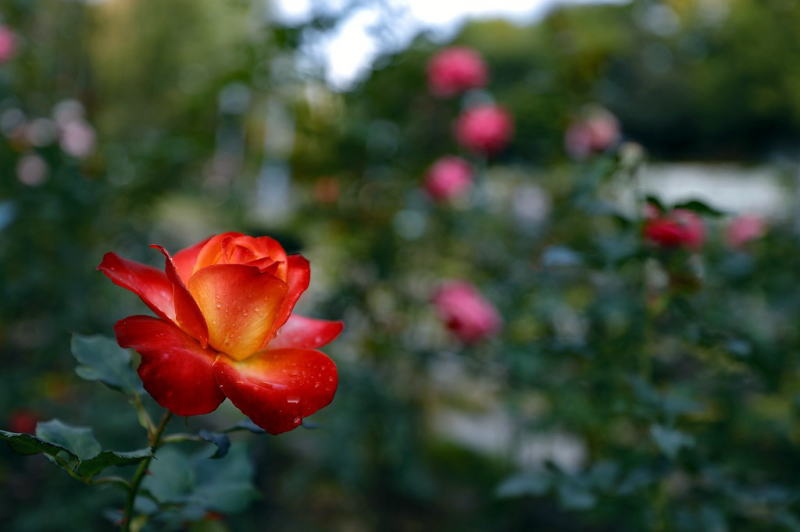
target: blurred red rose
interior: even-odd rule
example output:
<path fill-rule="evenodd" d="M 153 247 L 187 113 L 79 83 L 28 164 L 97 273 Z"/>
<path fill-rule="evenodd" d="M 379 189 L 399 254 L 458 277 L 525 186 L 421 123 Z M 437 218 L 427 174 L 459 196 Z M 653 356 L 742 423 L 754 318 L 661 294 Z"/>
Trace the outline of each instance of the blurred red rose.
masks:
<path fill-rule="evenodd" d="M 13 410 L 8 421 L 9 430 L 13 432 L 33 434 L 40 419 L 39 414 L 33 411 L 24 409 Z"/>
<path fill-rule="evenodd" d="M 475 287 L 466 281 L 450 281 L 439 288 L 433 300 L 440 318 L 451 331 L 462 341 L 466 343 L 472 343 L 496 334 L 501 327 L 501 319 L 495 307 L 479 293 Z"/>
<path fill-rule="evenodd" d="M 684 209 L 675 209 L 665 213 L 651 207 L 646 213 L 647 218 L 644 225 L 643 232 L 646 239 L 662 247 L 684 247 L 692 250 L 696 250 L 703 246 L 705 238 L 705 227 L 701 218 L 694 212 Z"/>
<path fill-rule="evenodd" d="M 607 110 L 600 108 L 595 108 L 587 113 L 586 117 L 572 124 L 568 129 L 565 135 L 565 147 L 569 155 L 576 159 L 583 159 L 591 155 L 605 151 L 617 143 L 620 137 L 620 129 L 618 120 Z"/>
<path fill-rule="evenodd" d="M 136 293 L 158 317 L 134 316 L 123 319 L 114 326 L 120 346 L 135 349 L 142 357 L 138 371 L 146 389 L 160 405 L 181 416 L 205 414 L 214 411 L 226 397 L 258 425 L 274 435 L 293 429 L 305 418 L 330 403 L 336 391 L 338 379 L 336 367 L 332 360 L 316 349 L 336 339 L 343 327 L 343 323 L 313 319 L 292 314 L 292 308 L 311 281 L 309 263 L 300 255 L 287 255 L 279 243 L 268 237 L 255 238 L 237 233 L 224 233 L 210 238 L 172 256 L 161 246 L 156 246 L 166 257 L 166 272 L 107 253 L 98 268 L 116 284 Z"/>
<path fill-rule="evenodd" d="M 0 25 L 0 64 L 9 61 L 14 55 L 16 51 L 16 44 L 17 40 L 13 31 L 6 26 Z"/>
<path fill-rule="evenodd" d="M 725 240 L 730 247 L 739 248 L 743 246 L 748 242 L 762 237 L 766 232 L 767 228 L 765 222 L 761 217 L 754 215 L 742 215 L 731 220 L 726 229 L 725 234 Z"/>
<path fill-rule="evenodd" d="M 508 144 L 514 129 L 512 117 L 505 109 L 495 105 L 485 104 L 468 109 L 460 116 L 456 124 L 456 135 L 459 143 L 474 152 L 490 155 L 500 151 Z"/>
<path fill-rule="evenodd" d="M 472 183 L 472 170 L 470 166 L 464 159 L 454 156 L 441 157 L 434 163 L 427 172 L 424 185 L 427 192 L 432 199 L 442 202 L 450 200 L 463 194 L 468 190 Z"/>
<path fill-rule="evenodd" d="M 475 50 L 465 47 L 450 47 L 439 52 L 429 61 L 427 69 L 429 86 L 432 92 L 437 96 L 446 97 L 471 89 L 485 86 L 488 78 L 487 68 L 481 56 Z"/>

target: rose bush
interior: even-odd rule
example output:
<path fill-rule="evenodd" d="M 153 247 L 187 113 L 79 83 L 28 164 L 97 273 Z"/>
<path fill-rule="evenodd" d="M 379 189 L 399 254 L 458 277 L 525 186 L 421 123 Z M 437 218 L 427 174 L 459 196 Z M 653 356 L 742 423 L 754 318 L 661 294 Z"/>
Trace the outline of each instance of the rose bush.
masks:
<path fill-rule="evenodd" d="M 306 318 L 292 313 L 296 302 L 309 285 L 310 269 L 308 261 L 300 255 L 288 255 L 277 241 L 268 237 L 252 237 L 237 233 L 223 233 L 209 238 L 172 256 L 161 246 L 152 246 L 165 255 L 165 272 L 107 252 L 98 268 L 116 284 L 137 294 L 158 317 L 132 316 L 121 320 L 114 326 L 119 346 L 135 349 L 142 357 L 138 372 L 145 388 L 159 404 L 177 415 L 188 416 L 213 412 L 226 397 L 258 425 L 274 435 L 298 427 L 303 418 L 330 404 L 336 391 L 338 379 L 336 366 L 329 357 L 317 350 L 337 337 L 343 328 L 343 323 Z"/>

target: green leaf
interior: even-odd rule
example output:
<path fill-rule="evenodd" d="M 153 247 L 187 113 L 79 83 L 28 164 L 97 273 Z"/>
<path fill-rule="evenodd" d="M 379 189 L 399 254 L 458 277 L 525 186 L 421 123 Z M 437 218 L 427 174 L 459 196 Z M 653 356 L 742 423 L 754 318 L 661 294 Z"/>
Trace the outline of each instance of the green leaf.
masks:
<path fill-rule="evenodd" d="M 119 466 L 136 464 L 150 456 L 150 449 L 144 449 L 128 452 L 100 451 L 100 445 L 94 437 L 90 428 L 68 426 L 57 419 L 46 422 L 40 422 L 36 428 L 37 436 L 0 430 L 0 438 L 6 441 L 13 451 L 22 454 L 45 454 L 61 467 L 68 469 L 87 481 L 104 469 L 111 466 Z"/>
<path fill-rule="evenodd" d="M 211 459 L 218 459 L 223 457 L 228 453 L 231 443 L 227 435 L 223 433 L 215 433 L 205 430 L 200 430 L 197 435 L 204 440 L 214 444 L 217 448 L 213 455 L 210 456 Z"/>
<path fill-rule="evenodd" d="M 92 429 L 87 427 L 78 427 L 67 425 L 56 418 L 50 421 L 38 423 L 36 429 L 36 436 L 40 439 L 60 446 L 68 450 L 81 460 L 85 460 L 95 457 L 100 453 L 102 449 L 99 443 L 94 437 Z"/>
<path fill-rule="evenodd" d="M 21 454 L 28 455 L 40 453 L 44 453 L 52 456 L 56 456 L 61 452 L 65 453 L 73 459 L 77 461 L 77 457 L 71 452 L 60 445 L 45 441 L 29 434 L 12 432 L 3 430 L 0 430 L 0 439 L 4 440 L 14 452 Z"/>
<path fill-rule="evenodd" d="M 106 450 L 91 459 L 82 461 L 77 468 L 76 471 L 80 476 L 90 478 L 105 469 L 112 466 L 123 466 L 136 464 L 146 459 L 151 456 L 151 452 L 149 448 L 126 452 L 122 452 Z"/>
<path fill-rule="evenodd" d="M 264 434 L 267 432 L 257 425 L 250 419 L 246 419 L 227 429 L 223 431 L 227 433 L 232 432 L 241 431 L 245 430 L 255 434 Z"/>
<path fill-rule="evenodd" d="M 201 454 L 195 458 L 197 481 L 197 486 L 190 499 L 192 503 L 208 509 L 224 513 L 235 513 L 243 510 L 256 498 L 260 495 L 252 483 L 254 470 L 244 444 L 232 445 L 229 453 L 224 459 L 211 461 L 203 458 Z"/>
<path fill-rule="evenodd" d="M 75 334 L 72 338 L 71 349 L 73 355 L 81 365 L 76 368 L 76 373 L 81 377 L 87 380 L 96 380 L 102 382 L 113 389 L 124 392 L 142 391 L 140 379 L 131 365 L 131 355 L 129 351 L 118 346 L 115 340 L 102 336 L 84 336 Z"/>
<path fill-rule="evenodd" d="M 584 487 L 568 481 L 561 483 L 558 490 L 560 501 L 565 508 L 577 510 L 583 510 L 588 509 L 594 506 L 596 502 L 596 496 Z"/>
<path fill-rule="evenodd" d="M 231 445 L 229 453 L 223 458 L 216 460 L 209 460 L 204 452 L 189 456 L 172 447 L 160 449 L 150 467 L 150 473 L 144 481 L 143 487 L 161 503 L 181 504 L 188 508 L 198 508 L 226 513 L 233 513 L 243 510 L 258 494 L 252 482 L 254 471 L 247 455 L 246 448 L 241 445 Z"/>
<path fill-rule="evenodd" d="M 666 455 L 671 458 L 674 458 L 682 448 L 694 445 L 694 438 L 677 430 L 664 427 L 660 425 L 652 425 L 650 431 L 651 435 L 658 448 Z"/>
<path fill-rule="evenodd" d="M 657 208 L 660 212 L 664 212 L 667 210 L 665 206 L 660 199 L 655 196 L 651 195 L 647 195 L 645 198 L 645 202 Z"/>
<path fill-rule="evenodd" d="M 544 473 L 535 474 L 533 473 L 523 473 L 511 477 L 505 480 L 497 489 L 497 495 L 500 497 L 516 497 L 528 495 L 533 496 L 539 496 L 544 494 L 550 489 L 552 482 L 550 476 Z"/>
<path fill-rule="evenodd" d="M 690 200 L 673 205 L 672 209 L 683 209 L 692 211 L 700 215 L 715 217 L 723 216 L 725 213 L 715 208 L 700 200 Z"/>

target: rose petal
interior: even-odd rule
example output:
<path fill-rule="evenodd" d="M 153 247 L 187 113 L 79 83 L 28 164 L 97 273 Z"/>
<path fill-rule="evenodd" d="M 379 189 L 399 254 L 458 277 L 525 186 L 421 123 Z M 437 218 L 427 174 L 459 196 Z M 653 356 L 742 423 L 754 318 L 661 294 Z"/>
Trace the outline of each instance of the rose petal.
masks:
<path fill-rule="evenodd" d="M 171 321 L 175 321 L 175 312 L 173 300 L 173 291 L 171 283 L 163 272 L 141 263 L 122 258 L 114 253 L 106 253 L 97 269 L 107 276 L 112 282 L 137 294 L 147 306 L 163 319 Z"/>
<path fill-rule="evenodd" d="M 205 414 L 214 411 L 225 398 L 214 377 L 213 364 L 217 354 L 209 349 L 203 349 L 197 341 L 170 323 L 148 316 L 134 316 L 118 321 L 114 328 L 120 346 L 133 349 L 141 355 L 141 362 L 138 371 L 145 388 L 159 404 L 175 414 L 184 416 Z"/>
<path fill-rule="evenodd" d="M 307 349 L 312 349 L 324 346 L 334 340 L 343 330 L 344 324 L 340 321 L 331 321 L 314 319 L 301 316 L 297 314 L 292 314 L 287 321 L 280 329 L 275 337 L 269 344 L 270 349 L 288 348 Z"/>
<path fill-rule="evenodd" d="M 278 434 L 295 428 L 308 416 L 332 402 L 338 383 L 338 374 L 334 362 L 326 355 L 316 350 L 300 349 L 281 349 L 265 351 L 239 363 L 220 356 L 214 366 L 218 383 L 224 394 L 246 415 L 254 422 L 268 432 Z"/>
<path fill-rule="evenodd" d="M 194 273 L 208 266 L 219 264 L 245 264 L 260 260 L 260 264 L 275 262 L 286 263 L 286 254 L 282 246 L 275 240 L 269 237 L 260 237 L 256 238 L 239 233 L 229 232 L 211 237 L 198 254 L 194 267 Z M 284 263 L 279 269 L 276 276 L 282 280 L 286 279 L 286 267 Z M 272 259 L 265 262 L 264 259 Z"/>
<path fill-rule="evenodd" d="M 272 328 L 279 309 L 286 296 L 287 284 L 268 273 L 261 273 L 258 268 L 243 265 L 219 264 L 200 269 L 191 277 L 188 284 L 189 290 L 197 303 L 208 325 L 209 341 L 212 346 L 238 360 L 243 359 L 258 351 Z"/>
<path fill-rule="evenodd" d="M 190 247 L 184 249 L 176 253 L 172 258 L 176 269 L 179 276 L 184 283 L 188 283 L 188 280 L 194 272 L 194 268 L 199 254 L 203 248 L 213 237 L 210 237 Z"/>
<path fill-rule="evenodd" d="M 171 257 L 167 250 L 161 246 L 157 245 L 151 245 L 150 247 L 157 249 L 165 256 L 165 267 L 166 275 L 172 284 L 173 290 L 173 297 L 177 324 L 187 333 L 199 341 L 202 347 L 208 346 L 208 327 L 198 305 L 192 297 L 179 275 Z"/>
<path fill-rule="evenodd" d="M 273 327 L 270 333 L 266 338 L 262 348 L 266 348 L 266 345 L 271 341 L 275 334 L 287 321 L 297 301 L 310 284 L 310 266 L 308 261 L 300 255 L 292 255 L 287 257 L 287 277 L 286 282 L 288 286 L 287 294 L 281 306 L 278 311 Z"/>

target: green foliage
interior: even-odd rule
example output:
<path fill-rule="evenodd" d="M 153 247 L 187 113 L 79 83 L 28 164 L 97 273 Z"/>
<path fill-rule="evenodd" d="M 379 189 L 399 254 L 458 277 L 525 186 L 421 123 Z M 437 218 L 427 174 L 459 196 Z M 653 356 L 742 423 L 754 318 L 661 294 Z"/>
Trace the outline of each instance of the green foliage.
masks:
<path fill-rule="evenodd" d="M 194 520 L 210 511 L 229 513 L 239 512 L 248 506 L 259 495 L 252 482 L 254 471 L 244 445 L 232 445 L 228 455 L 218 460 L 208 460 L 207 453 L 188 455 L 171 447 L 159 450 L 150 468 L 150 473 L 142 485 L 149 497 L 136 502 L 144 513 L 153 512 L 157 507 L 150 504 L 154 500 L 157 505 L 178 506 L 177 510 L 168 513 L 163 518 L 170 522 L 174 521 L 178 523 L 192 516 Z"/>
<path fill-rule="evenodd" d="M 0 437 L 16 452 L 22 454 L 36 454 L 43 453 L 51 460 L 79 480 L 89 483 L 95 475 L 112 466 L 125 466 L 138 464 L 152 455 L 148 449 L 125 452 L 102 450 L 100 443 L 96 440 L 91 428 L 71 426 L 56 419 L 38 423 L 36 429 L 36 436 L 0 430 Z"/>
<path fill-rule="evenodd" d="M 75 370 L 81 378 L 92 381 L 97 380 L 113 389 L 127 393 L 139 392 L 143 391 L 141 382 L 131 365 L 131 355 L 129 350 L 121 348 L 114 339 L 98 335 L 94 336 L 84 336 L 75 334 L 72 338 L 71 350 L 73 355 L 80 364 Z"/>

